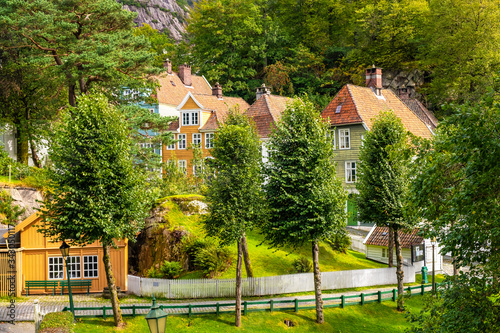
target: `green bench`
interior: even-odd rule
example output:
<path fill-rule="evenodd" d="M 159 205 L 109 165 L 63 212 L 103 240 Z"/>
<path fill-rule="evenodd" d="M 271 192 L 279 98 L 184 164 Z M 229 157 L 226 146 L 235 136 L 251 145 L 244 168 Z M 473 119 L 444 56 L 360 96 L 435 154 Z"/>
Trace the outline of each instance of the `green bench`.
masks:
<path fill-rule="evenodd" d="M 31 280 L 25 282 L 26 290 L 26 296 L 30 295 L 29 294 L 29 290 L 32 289 L 47 289 L 52 288 L 53 290 L 53 296 L 55 292 L 55 288 L 59 286 L 58 285 L 59 281 L 55 280 Z"/>
<path fill-rule="evenodd" d="M 87 288 L 87 295 L 89 295 L 89 290 L 92 284 L 92 281 L 90 280 L 71 280 L 71 288 Z M 61 280 L 60 282 L 61 290 L 61 295 L 63 295 L 63 291 L 66 286 L 67 289 L 68 285 L 68 281 Z"/>

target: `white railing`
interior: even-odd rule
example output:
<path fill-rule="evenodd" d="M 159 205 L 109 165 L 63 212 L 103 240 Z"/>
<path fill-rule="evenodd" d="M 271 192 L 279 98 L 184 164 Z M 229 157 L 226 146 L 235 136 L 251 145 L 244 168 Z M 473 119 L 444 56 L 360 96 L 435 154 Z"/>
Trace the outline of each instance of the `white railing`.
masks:
<path fill-rule="evenodd" d="M 235 279 L 209 279 L 175 280 L 144 278 L 128 275 L 128 292 L 140 296 L 149 296 L 154 295 L 172 299 L 195 298 L 224 297 L 235 297 Z M 255 296 L 314 291 L 313 273 L 296 274 L 242 279 L 242 296 Z M 363 287 L 392 284 L 396 284 L 396 267 L 391 268 L 365 269 L 346 271 L 322 272 L 322 290 Z M 404 283 L 410 283 L 415 282 L 415 269 L 411 266 L 404 266 Z"/>

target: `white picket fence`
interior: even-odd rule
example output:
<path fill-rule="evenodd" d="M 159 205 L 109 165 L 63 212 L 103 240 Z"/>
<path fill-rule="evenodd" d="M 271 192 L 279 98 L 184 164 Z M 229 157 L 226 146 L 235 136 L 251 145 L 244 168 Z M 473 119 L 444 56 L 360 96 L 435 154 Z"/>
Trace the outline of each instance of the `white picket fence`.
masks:
<path fill-rule="evenodd" d="M 175 280 L 144 278 L 128 275 L 128 292 L 140 296 L 149 296 L 153 295 L 171 299 L 198 298 L 235 297 L 235 279 L 209 279 Z M 242 279 L 242 296 L 257 296 L 314 291 L 313 273 L 296 274 Z M 346 271 L 322 272 L 322 290 L 339 289 L 393 284 L 397 284 L 396 275 L 396 268 L 365 269 Z M 410 283 L 415 282 L 415 269 L 411 266 L 404 266 L 404 283 Z"/>

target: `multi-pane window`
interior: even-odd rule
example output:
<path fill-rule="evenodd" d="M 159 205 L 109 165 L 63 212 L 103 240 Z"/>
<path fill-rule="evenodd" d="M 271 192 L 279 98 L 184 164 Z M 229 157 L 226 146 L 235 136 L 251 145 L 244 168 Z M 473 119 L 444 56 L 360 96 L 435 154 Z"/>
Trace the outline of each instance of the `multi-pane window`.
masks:
<path fill-rule="evenodd" d="M 358 162 L 350 161 L 349 162 L 345 162 L 345 169 L 346 179 L 346 183 L 352 183 L 356 182 L 356 163 Z"/>
<path fill-rule="evenodd" d="M 197 176 L 202 174 L 203 167 L 201 166 L 203 165 L 197 164 L 199 165 L 194 164 L 193 167 L 193 175 Z"/>
<path fill-rule="evenodd" d="M 186 149 L 186 134 L 178 134 L 178 149 Z"/>
<path fill-rule="evenodd" d="M 185 175 L 187 172 L 187 161 L 185 160 L 179 160 L 178 162 L 178 166 L 181 172 L 183 172 Z"/>
<path fill-rule="evenodd" d="M 339 129 L 339 149 L 350 149 L 350 130 L 348 129 Z"/>
<path fill-rule="evenodd" d="M 169 150 L 175 150 L 175 143 L 170 144 L 172 145 L 167 145 L 166 149 Z"/>
<path fill-rule="evenodd" d="M 205 133 L 205 148 L 213 148 L 213 145 L 214 133 Z"/>
<path fill-rule="evenodd" d="M 64 277 L 64 261 L 62 257 L 49 257 L 48 260 L 49 266 L 48 264 L 49 270 L 49 279 L 63 279 Z"/>
<path fill-rule="evenodd" d="M 198 112 L 183 112 L 182 115 L 182 124 L 183 126 L 190 125 L 199 125 Z"/>
<path fill-rule="evenodd" d="M 98 257 L 97 255 L 94 255 L 90 256 L 83 256 L 83 274 L 84 278 L 93 278 L 98 277 Z"/>
<path fill-rule="evenodd" d="M 70 274 L 70 278 L 81 278 L 81 258 L 78 256 L 70 256 L 68 259 L 69 265 L 69 269 L 68 273 Z"/>
<path fill-rule="evenodd" d="M 382 258 L 387 258 L 388 256 L 387 249 L 383 248 L 382 249 Z"/>
<path fill-rule="evenodd" d="M 202 138 L 201 137 L 201 133 L 193 133 L 192 136 L 192 146 L 197 145 L 201 146 L 201 142 Z"/>

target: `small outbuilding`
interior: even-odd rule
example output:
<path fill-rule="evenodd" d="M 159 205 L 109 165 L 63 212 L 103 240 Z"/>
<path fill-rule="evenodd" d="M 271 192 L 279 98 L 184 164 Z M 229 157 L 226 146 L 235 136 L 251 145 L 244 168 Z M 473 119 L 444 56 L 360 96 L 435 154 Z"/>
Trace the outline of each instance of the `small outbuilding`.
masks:
<path fill-rule="evenodd" d="M 428 271 L 432 271 L 433 251 L 433 246 L 431 240 L 425 239 L 419 235 L 419 229 L 415 228 L 410 232 L 400 232 L 400 237 L 402 249 L 403 263 L 406 266 L 414 266 L 417 273 L 423 266 L 427 266 Z M 366 258 L 383 263 L 388 263 L 389 227 L 383 227 L 373 226 L 363 242 L 366 247 Z M 443 271 L 443 258 L 440 252 L 441 247 L 436 243 L 434 246 L 435 271 Z M 394 249 L 393 263 L 395 267 L 397 263 L 396 254 Z"/>

